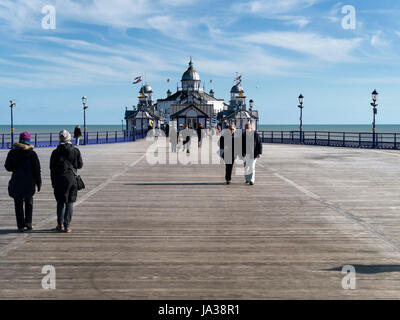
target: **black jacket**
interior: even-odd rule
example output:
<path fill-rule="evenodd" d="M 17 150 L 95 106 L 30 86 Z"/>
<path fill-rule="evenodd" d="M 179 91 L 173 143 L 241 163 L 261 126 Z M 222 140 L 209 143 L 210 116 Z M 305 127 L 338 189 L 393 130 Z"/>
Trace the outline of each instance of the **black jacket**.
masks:
<path fill-rule="evenodd" d="M 190 142 L 191 140 L 191 136 L 192 136 L 194 131 L 192 130 L 194 129 L 187 128 L 185 129 L 183 129 L 180 133 L 181 137 L 182 135 L 183 145 L 184 145 Z"/>
<path fill-rule="evenodd" d="M 219 146 L 222 151 L 222 155 L 221 156 L 227 164 L 232 164 L 238 155 L 236 151 L 235 150 L 235 140 L 240 139 L 240 138 L 240 134 L 238 137 L 237 133 L 233 134 L 229 132 L 224 130 L 222 134 L 218 143 Z M 225 139 L 229 139 L 227 138 L 232 139 L 231 144 L 225 144 Z M 231 157 L 226 154 L 230 154 L 231 152 Z"/>
<path fill-rule="evenodd" d="M 200 142 L 202 139 L 202 132 L 203 128 L 199 126 L 198 126 L 196 130 L 198 139 Z"/>
<path fill-rule="evenodd" d="M 82 132 L 80 128 L 76 127 L 74 130 L 74 138 L 77 138 L 82 136 Z"/>
<path fill-rule="evenodd" d="M 260 155 L 262 155 L 262 144 L 261 139 L 259 135 L 256 131 L 253 131 L 249 134 L 247 134 L 245 130 L 244 130 L 242 134 L 242 156 L 245 157 L 247 153 L 253 154 L 255 159 Z M 251 141 L 252 140 L 255 142 L 251 143 Z M 246 149 L 248 148 L 249 150 Z"/>
<path fill-rule="evenodd" d="M 76 201 L 77 197 L 77 186 L 76 177 L 71 169 L 71 165 L 75 169 L 81 169 L 83 166 L 82 158 L 79 149 L 70 144 L 60 144 L 52 153 L 50 161 L 50 168 L 52 185 L 54 189 L 54 192 L 57 202 L 71 203 Z"/>
<path fill-rule="evenodd" d="M 12 172 L 12 176 L 8 188 L 10 197 L 17 199 L 27 199 L 31 197 L 35 194 L 35 185 L 40 190 L 42 183 L 40 162 L 37 155 L 32 146 L 20 143 L 15 143 L 13 149 L 9 151 L 5 164 L 6 171 Z"/>

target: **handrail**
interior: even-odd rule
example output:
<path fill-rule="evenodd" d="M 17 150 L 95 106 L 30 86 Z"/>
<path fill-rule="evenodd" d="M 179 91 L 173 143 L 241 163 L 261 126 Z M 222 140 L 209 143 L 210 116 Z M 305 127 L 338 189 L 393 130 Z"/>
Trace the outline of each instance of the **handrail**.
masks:
<path fill-rule="evenodd" d="M 130 131 L 124 130 L 98 131 L 94 131 L 86 132 L 86 145 L 99 144 L 104 144 L 126 142 L 134 141 L 145 138 L 147 134 L 147 129 L 139 130 L 134 129 Z M 31 144 L 36 147 L 54 147 L 59 144 L 58 137 L 58 133 L 50 132 L 40 132 L 38 133 L 31 133 Z M 0 149 L 11 149 L 11 133 L 0 133 Z M 72 137 L 71 142 L 76 146 L 76 139 Z M 80 140 L 80 145 L 84 144 L 83 135 Z M 14 133 L 14 137 L 18 137 L 18 133 Z"/>
<path fill-rule="evenodd" d="M 292 130 L 283 130 L 279 131 L 273 130 L 259 130 L 261 138 L 264 143 L 298 144 L 342 147 L 363 148 L 386 149 L 399 149 L 398 137 L 400 137 L 400 133 L 394 132 L 389 133 L 381 132 L 363 132 L 331 131 L 302 131 L 302 137 L 300 137 L 300 131 Z"/>

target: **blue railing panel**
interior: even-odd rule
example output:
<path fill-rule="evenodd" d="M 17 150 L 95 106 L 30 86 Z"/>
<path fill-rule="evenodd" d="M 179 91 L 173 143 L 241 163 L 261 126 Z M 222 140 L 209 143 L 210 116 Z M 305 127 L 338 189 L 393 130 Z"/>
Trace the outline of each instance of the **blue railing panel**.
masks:
<path fill-rule="evenodd" d="M 317 131 L 303 131 L 300 137 L 300 131 L 259 131 L 261 137 L 264 143 L 298 144 L 341 147 L 364 148 L 391 149 L 399 149 L 399 145 L 398 141 L 399 135 L 398 133 L 375 133 L 375 142 L 374 139 L 374 134 L 371 132 L 339 132 Z"/>
<path fill-rule="evenodd" d="M 119 130 L 121 131 L 108 131 L 86 132 L 86 145 L 99 144 L 118 143 L 135 141 L 141 139 L 145 138 L 147 134 L 147 130 L 134 130 L 130 132 Z M 32 133 L 31 136 L 31 144 L 38 148 L 49 147 L 55 147 L 59 144 L 58 137 L 58 133 Z M 9 149 L 12 147 L 11 142 L 11 133 L 4 133 L 0 135 L 0 149 Z M 82 136 L 80 140 L 80 145 L 84 145 L 84 139 Z M 75 145 L 76 144 L 76 140 L 74 138 L 70 141 Z M 20 135 L 16 133 L 14 135 L 14 139 Z"/>

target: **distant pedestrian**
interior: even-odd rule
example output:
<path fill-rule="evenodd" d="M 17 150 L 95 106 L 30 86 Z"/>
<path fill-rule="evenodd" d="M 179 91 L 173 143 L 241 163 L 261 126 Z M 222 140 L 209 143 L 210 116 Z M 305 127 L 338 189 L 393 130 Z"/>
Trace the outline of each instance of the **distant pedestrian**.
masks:
<path fill-rule="evenodd" d="M 188 124 L 185 124 L 184 129 L 181 133 L 183 137 L 183 153 L 186 149 L 186 153 L 190 154 L 191 138 L 191 129 L 190 129 Z"/>
<path fill-rule="evenodd" d="M 205 134 L 204 127 L 202 123 L 199 123 L 198 127 L 197 125 L 197 129 L 196 132 L 197 130 L 198 144 L 198 148 L 201 148 L 202 144 L 203 135 Z"/>
<path fill-rule="evenodd" d="M 179 140 L 179 134 L 175 127 L 173 125 L 172 128 L 170 130 L 170 140 L 169 138 L 171 145 L 171 151 L 174 153 L 178 152 L 177 151 L 177 147 Z"/>
<path fill-rule="evenodd" d="M 168 122 L 165 126 L 165 132 L 167 139 L 169 137 L 170 131 L 170 126 Z"/>
<path fill-rule="evenodd" d="M 253 130 L 251 122 L 245 125 L 245 130 L 242 134 L 242 155 L 244 160 L 245 176 L 246 183 L 250 185 L 254 185 L 255 179 L 255 172 L 256 160 L 261 157 L 262 153 L 262 144 L 261 139 L 258 133 Z"/>
<path fill-rule="evenodd" d="M 79 146 L 81 137 L 83 136 L 82 133 L 80 126 L 81 125 L 77 125 L 74 130 L 74 137 L 76 144 L 76 146 Z"/>
<path fill-rule="evenodd" d="M 220 148 L 220 156 L 224 159 L 225 165 L 225 176 L 226 184 L 231 184 L 232 172 L 234 163 L 237 156 L 235 149 L 235 141 L 237 138 L 235 134 L 236 130 L 236 126 L 233 124 L 228 127 L 230 130 L 223 130 L 220 138 L 218 144 Z"/>
<path fill-rule="evenodd" d="M 83 165 L 81 154 L 78 148 L 74 147 L 70 142 L 71 136 L 69 132 L 64 130 L 59 133 L 60 144 L 52 153 L 50 161 L 50 167 L 52 186 L 53 186 L 55 198 L 57 202 L 57 231 L 64 231 L 68 233 L 72 231 L 70 227 L 73 213 L 73 204 L 77 199 L 78 188 L 77 181 L 74 170 L 81 169 Z"/>
<path fill-rule="evenodd" d="M 37 187 L 37 191 L 40 192 L 42 183 L 40 162 L 36 153 L 30 143 L 31 135 L 27 132 L 22 132 L 19 137 L 19 142 L 14 144 L 13 148 L 9 152 L 6 159 L 5 166 L 7 171 L 12 172 L 12 176 L 9 182 L 8 190 L 9 194 L 14 200 L 18 232 L 24 232 L 25 228 L 28 230 L 33 230 L 32 222 L 33 208 L 33 197 L 35 193 L 35 187 Z"/>

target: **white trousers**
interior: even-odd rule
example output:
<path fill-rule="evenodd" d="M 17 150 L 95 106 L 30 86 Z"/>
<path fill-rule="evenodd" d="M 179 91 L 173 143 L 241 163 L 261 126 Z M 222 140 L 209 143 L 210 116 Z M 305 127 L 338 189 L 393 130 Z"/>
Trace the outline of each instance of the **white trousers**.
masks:
<path fill-rule="evenodd" d="M 244 172 L 246 181 L 255 183 L 255 172 L 256 160 L 253 155 L 246 155 L 244 159 Z"/>

